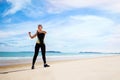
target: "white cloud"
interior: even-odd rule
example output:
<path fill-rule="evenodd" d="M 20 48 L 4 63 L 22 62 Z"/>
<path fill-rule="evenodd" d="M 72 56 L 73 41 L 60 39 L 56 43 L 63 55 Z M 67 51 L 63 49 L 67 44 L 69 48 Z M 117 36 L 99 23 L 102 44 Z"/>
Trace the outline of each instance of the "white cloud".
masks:
<path fill-rule="evenodd" d="M 42 7 L 34 5 L 35 4 L 31 4 L 30 6 L 23 10 L 24 14 L 29 17 L 33 17 L 36 18 L 42 16 L 43 16 L 44 13 L 43 12 Z M 37 8 L 36 9 L 36 7 L 37 7 Z"/>
<path fill-rule="evenodd" d="M 111 29 L 114 25 L 114 22 L 111 20 L 107 18 L 96 16 L 86 15 L 88 16 L 81 16 L 77 15 L 79 16 L 70 16 L 70 17 L 66 19 L 64 18 L 63 22 L 64 20 L 65 22 L 58 25 L 57 26 L 55 22 L 55 25 L 51 25 L 55 27 L 51 28 L 47 31 L 50 33 L 46 35 L 48 35 L 46 41 L 47 39 L 47 44 L 49 47 L 49 49 L 53 49 L 54 51 L 54 48 L 57 49 L 64 51 L 78 51 L 78 52 L 82 50 L 87 50 L 85 51 L 89 50 L 94 51 L 92 50 L 97 51 L 95 50 L 103 51 L 104 44 L 108 42 L 105 42 L 104 40 L 104 36 L 105 38 L 108 34 L 106 33 L 109 33 L 113 30 Z M 52 24 L 54 24 L 53 22 Z"/>
<path fill-rule="evenodd" d="M 41 1 L 39 1 L 35 3 L 34 4 L 32 0 L 22 0 L 24 1 L 18 0 L 7 0 L 8 3 L 12 3 L 11 4 L 10 10 L 9 8 L 3 15 L 4 16 L 11 14 L 15 14 L 16 12 L 21 11 L 27 16 L 30 17 L 34 17 L 35 18 L 43 15 L 44 10 L 43 7 L 45 7 L 40 5 L 41 3 Z M 39 5 L 37 4 L 40 3 Z"/>
<path fill-rule="evenodd" d="M 9 23 L 13 20 L 10 18 L 9 18 L 3 21 L 5 22 L 2 23 Z"/>
<path fill-rule="evenodd" d="M 11 3 L 11 8 L 3 15 L 5 16 L 11 14 L 13 14 L 20 10 L 25 8 L 25 7 L 31 3 L 31 0 L 7 0 L 7 2 Z"/>
<path fill-rule="evenodd" d="M 0 43 L 10 44 L 11 48 L 10 48 L 12 51 L 12 47 L 13 47 L 13 51 L 14 49 L 14 48 L 24 50 L 24 49 L 29 50 L 33 48 L 34 49 L 33 45 L 34 45 L 36 39 L 32 40 L 30 40 L 28 36 L 28 32 L 30 31 L 33 33 L 32 34 L 36 32 L 37 26 L 40 23 L 42 23 L 45 30 L 48 32 L 45 39 L 47 47 L 47 50 L 53 50 L 70 51 L 68 52 L 75 51 L 77 52 L 82 51 L 112 51 L 110 52 L 118 51 L 119 53 L 120 43 L 120 35 L 119 37 L 120 31 L 120 25 L 112 20 L 108 18 L 99 16 L 89 15 L 75 15 L 71 16 L 67 16 L 63 18 L 55 18 L 48 21 L 48 20 L 43 19 L 39 21 L 27 22 L 15 24 L 10 24 L 6 26 L 6 29 L 1 29 L 0 32 L 0 39 L 1 37 Z M 93 0 L 47 0 L 47 4 L 43 5 L 45 7 L 43 8 L 49 11 L 47 12 L 58 12 L 58 13 L 63 11 L 77 8 L 94 8 L 103 10 L 107 10 L 113 12 L 120 12 L 119 7 L 120 7 L 119 4 L 120 2 L 117 0 L 99 0 L 101 1 Z M 23 0 L 25 1 L 17 0 L 6 0 L 12 4 L 12 7 L 3 15 L 5 16 L 11 14 L 13 14 L 20 10 L 21 10 L 28 16 L 37 17 L 43 14 L 45 10 L 42 9 L 42 7 L 37 5 L 33 5 L 31 2 L 31 0 Z M 6 22 L 11 22 L 11 21 L 10 17 Z M 6 47 L 3 47 L 3 45 L 1 49 L 1 45 L 0 48 L 0 50 Z M 30 49 L 30 45 L 32 45 L 31 47 Z M 28 6 L 29 4 L 29 8 Z"/>
<path fill-rule="evenodd" d="M 1 28 L 0 33 L 0 38 L 6 38 L 15 36 L 25 34 L 30 31 L 35 32 L 33 31 L 37 30 L 37 25 L 40 23 L 38 22 L 25 22 L 21 23 L 15 24 L 10 24 L 5 27 L 7 28 L 2 30 Z"/>
<path fill-rule="evenodd" d="M 11 8 L 3 15 L 5 16 L 10 14 L 14 14 L 18 11 L 22 10 L 26 15 L 27 16 L 37 17 L 41 15 L 45 15 L 44 14 L 47 10 L 50 13 L 59 13 L 64 11 L 69 10 L 80 8 L 90 8 L 99 10 L 103 10 L 113 12 L 120 13 L 120 9 L 119 11 L 120 5 L 119 6 L 120 2 L 119 0 L 98 0 L 100 1 L 94 0 L 73 0 L 75 1 L 71 0 L 48 0 L 44 1 L 47 3 L 43 5 L 42 3 L 45 3 L 42 1 L 37 1 L 36 3 L 32 3 L 32 0 L 22 0 L 24 1 L 18 0 L 6 0 L 11 3 Z M 40 3 L 40 5 L 37 4 Z"/>
<path fill-rule="evenodd" d="M 120 48 L 120 34 L 119 36 L 120 32 L 120 24 L 116 24 L 118 25 L 115 25 L 112 27 L 111 34 L 107 35 L 108 36 L 104 39 L 106 43 L 104 47 L 104 49 L 107 49 L 109 51 L 113 51 L 120 52 L 119 50 Z"/>
<path fill-rule="evenodd" d="M 8 35 L 8 36 L 10 35 L 13 35 L 14 32 L 9 32 L 9 34 L 9 35 L 8 34 L 8 33 L 4 32 L 5 31 L 0 31 L 0 38 L 4 38 L 5 37 Z"/>
<path fill-rule="evenodd" d="M 120 5 L 120 1 L 118 0 L 98 0 L 100 1 L 96 0 L 48 0 L 46 1 L 50 4 L 48 4 L 48 9 L 49 7 L 48 11 L 53 13 L 56 12 L 61 12 L 65 10 L 70 10 L 76 8 L 92 8 L 96 9 L 107 10 L 112 12 L 116 12 L 120 13 L 120 8 L 119 10 L 120 6 L 119 3 Z"/>
<path fill-rule="evenodd" d="M 28 51 L 29 48 L 30 51 L 34 49 L 33 46 L 35 42 L 36 39 L 31 40 L 28 35 L 28 32 L 31 31 L 33 35 L 36 31 L 37 30 L 37 26 L 39 22 L 23 22 L 25 23 L 14 24 L 10 24 L 6 26 L 6 29 L 1 29 L 0 32 L 0 43 L 3 43 L 3 45 L 0 45 L 0 51 L 7 51 L 5 50 L 12 51 L 20 51 L 18 50 L 24 51 L 24 50 Z"/>
<path fill-rule="evenodd" d="M 112 52 L 117 51 L 119 52 L 120 50 L 118 49 L 120 46 L 119 47 L 120 42 L 120 38 L 119 36 L 120 32 L 119 25 L 110 19 L 108 18 L 98 16 L 88 15 L 80 16 L 82 15 L 74 15 L 72 16 L 68 16 L 61 20 L 59 19 L 55 19 L 47 21 L 41 21 L 43 20 L 36 22 L 26 22 L 18 24 L 13 24 L 8 26 L 7 29 L 3 30 L 0 31 L 0 39 L 1 37 L 0 43 L 5 42 L 8 44 L 10 43 L 11 46 L 16 47 L 16 49 L 24 50 L 34 50 L 34 45 L 36 41 L 36 39 L 30 40 L 30 38 L 28 36 L 28 32 L 31 31 L 32 33 L 32 34 L 36 32 L 37 26 L 40 22 L 43 24 L 43 28 L 47 31 L 47 34 L 45 40 L 47 46 L 47 50 L 57 50 L 70 52 L 89 51 L 108 51 Z M 10 41 L 12 41 L 16 43 L 17 44 L 14 44 L 11 42 Z M 3 48 L 4 47 L 0 48 L 3 49 Z"/>
<path fill-rule="evenodd" d="M 34 50 L 34 46 L 37 38 L 31 40 L 29 37 L 28 32 L 32 32 L 32 35 L 36 32 L 38 24 L 42 23 L 40 22 L 42 21 L 35 21 L 33 22 L 27 22 L 12 24 L 6 25 L 5 28 L 1 28 L 0 33 L 0 43 L 3 43 L 3 45 L 0 45 L 0 51 L 6 51 L 6 50 L 10 51 L 8 50 L 13 51 L 20 51 L 18 50 L 25 51 L 23 50 L 30 51 L 28 50 L 32 51 Z M 6 45 L 8 45 L 7 47 L 6 49 Z"/>

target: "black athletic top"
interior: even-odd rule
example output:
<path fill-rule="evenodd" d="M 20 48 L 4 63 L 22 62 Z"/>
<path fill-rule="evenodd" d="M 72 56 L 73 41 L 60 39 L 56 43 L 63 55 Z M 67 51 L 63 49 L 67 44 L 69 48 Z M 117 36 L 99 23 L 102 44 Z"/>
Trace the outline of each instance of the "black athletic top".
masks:
<path fill-rule="evenodd" d="M 41 44 L 45 43 L 44 42 L 44 40 L 45 34 L 43 33 L 39 33 L 37 30 L 37 36 L 40 43 Z"/>

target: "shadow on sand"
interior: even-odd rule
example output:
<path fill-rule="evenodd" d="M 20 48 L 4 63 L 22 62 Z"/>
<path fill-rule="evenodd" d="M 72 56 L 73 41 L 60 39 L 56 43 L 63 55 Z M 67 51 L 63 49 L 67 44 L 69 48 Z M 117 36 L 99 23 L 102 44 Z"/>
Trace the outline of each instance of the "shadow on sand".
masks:
<path fill-rule="evenodd" d="M 8 73 L 13 73 L 13 72 L 28 71 L 28 70 L 33 70 L 33 69 L 20 69 L 20 70 L 4 71 L 4 72 L 0 72 L 0 74 L 8 74 Z M 39 68 L 36 68 L 34 70 Z M 40 68 L 40 67 L 39 67 Z"/>

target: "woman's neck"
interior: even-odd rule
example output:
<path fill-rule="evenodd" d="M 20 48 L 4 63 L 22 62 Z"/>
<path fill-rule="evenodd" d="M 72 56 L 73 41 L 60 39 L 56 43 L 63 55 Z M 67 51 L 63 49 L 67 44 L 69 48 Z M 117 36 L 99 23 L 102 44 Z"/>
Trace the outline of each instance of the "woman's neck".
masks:
<path fill-rule="evenodd" d="M 43 31 L 38 29 L 38 32 L 42 32 Z"/>

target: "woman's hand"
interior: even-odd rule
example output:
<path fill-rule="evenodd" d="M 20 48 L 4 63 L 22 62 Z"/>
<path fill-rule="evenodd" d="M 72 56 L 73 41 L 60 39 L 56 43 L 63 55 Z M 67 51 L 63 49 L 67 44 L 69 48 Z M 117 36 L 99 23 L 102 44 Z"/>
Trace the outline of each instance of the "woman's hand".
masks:
<path fill-rule="evenodd" d="M 36 37 L 37 35 L 37 33 L 36 33 L 33 35 L 31 35 L 31 32 L 28 32 L 30 38 L 32 39 Z"/>
<path fill-rule="evenodd" d="M 28 32 L 29 36 L 31 33 L 32 32 Z"/>

